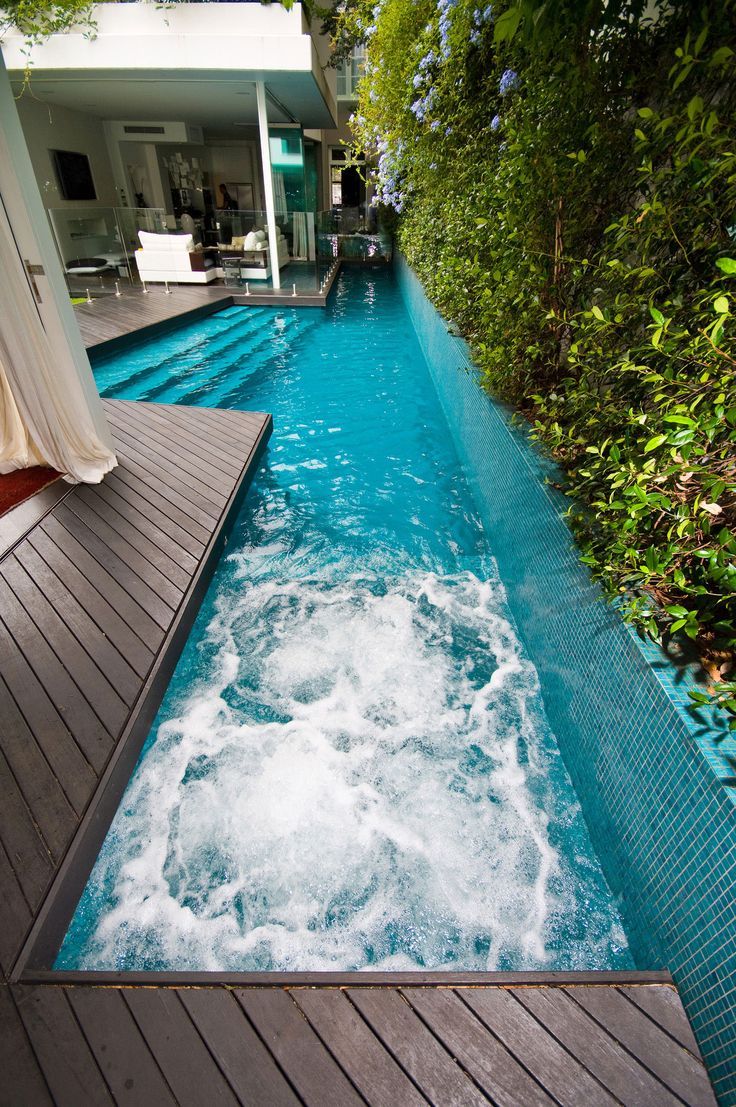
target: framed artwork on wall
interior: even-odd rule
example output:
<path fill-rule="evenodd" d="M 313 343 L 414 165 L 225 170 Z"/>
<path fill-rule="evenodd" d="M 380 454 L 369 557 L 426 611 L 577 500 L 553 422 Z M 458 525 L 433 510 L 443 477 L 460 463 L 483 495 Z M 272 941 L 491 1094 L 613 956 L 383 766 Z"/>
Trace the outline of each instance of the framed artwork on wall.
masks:
<path fill-rule="evenodd" d="M 62 197 L 66 200 L 93 200 L 97 199 L 95 188 L 90 165 L 87 155 L 70 151 L 56 150 L 51 151 Z"/>

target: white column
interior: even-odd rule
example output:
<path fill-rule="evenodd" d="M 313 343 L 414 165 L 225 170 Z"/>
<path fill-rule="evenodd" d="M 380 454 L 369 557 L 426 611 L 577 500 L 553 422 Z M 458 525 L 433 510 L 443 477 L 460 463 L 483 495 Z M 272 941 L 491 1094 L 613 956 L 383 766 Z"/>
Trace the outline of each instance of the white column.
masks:
<path fill-rule="evenodd" d="M 280 275 L 278 259 L 278 237 L 276 229 L 275 206 L 269 140 L 266 95 L 264 81 L 256 81 L 256 88 L 262 169 L 264 187 L 272 281 L 274 290 L 280 288 Z"/>
<path fill-rule="evenodd" d="M 79 423 L 94 434 L 97 448 L 109 450 L 111 460 L 108 469 L 114 464 L 113 444 L 85 348 L 82 342 L 48 220 L 40 195 L 14 101 L 9 79 L 0 53 L 0 194 L 20 259 L 30 271 L 29 281 L 34 290 L 37 303 L 36 324 L 56 354 L 56 383 L 67 391 L 82 413 Z M 4 314 L 0 304 L 0 318 L 8 333 L 20 322 Z M 43 399 L 43 385 L 40 377 L 28 384 Z"/>

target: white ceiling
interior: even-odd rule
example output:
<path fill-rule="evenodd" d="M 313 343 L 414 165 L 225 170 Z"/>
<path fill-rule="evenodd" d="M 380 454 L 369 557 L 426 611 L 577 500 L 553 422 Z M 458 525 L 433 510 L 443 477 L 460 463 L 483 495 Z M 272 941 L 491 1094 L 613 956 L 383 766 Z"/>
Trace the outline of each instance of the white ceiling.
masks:
<path fill-rule="evenodd" d="M 222 135 L 239 135 L 239 124 L 258 125 L 254 82 L 243 75 L 192 74 L 183 79 L 180 72 L 170 77 L 160 74 L 146 76 L 138 72 L 129 76 L 48 72 L 32 70 L 31 94 L 38 99 L 73 109 L 99 118 L 132 121 L 164 121 L 177 120 L 201 125 Z M 329 112 L 311 73 L 286 73 L 268 76 L 269 122 L 299 121 L 308 128 L 333 126 Z M 13 83 L 17 95 L 23 83 L 13 74 Z"/>

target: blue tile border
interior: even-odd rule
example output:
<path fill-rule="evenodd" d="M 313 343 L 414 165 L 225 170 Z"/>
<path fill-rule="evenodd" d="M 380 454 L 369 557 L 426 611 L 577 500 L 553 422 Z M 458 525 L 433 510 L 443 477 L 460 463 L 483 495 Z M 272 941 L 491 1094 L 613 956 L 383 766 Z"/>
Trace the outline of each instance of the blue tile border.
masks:
<path fill-rule="evenodd" d="M 640 639 L 601 594 L 580 561 L 564 517 L 566 498 L 544 481 L 556 471 L 522 429 L 511 422 L 511 413 L 481 391 L 466 342 L 451 335 L 402 256 L 396 255 L 395 271 L 480 511 L 518 627 L 538 671 L 547 712 L 580 799 L 592 839 L 624 919 L 633 955 L 641 969 L 669 968 L 678 986 L 722 1104 L 736 1107 L 736 790 L 722 783 L 734 773 L 723 753 L 736 753 L 736 740 L 724 736 L 690 708 L 688 690 L 696 685 L 697 673 L 677 667 L 656 644 Z"/>

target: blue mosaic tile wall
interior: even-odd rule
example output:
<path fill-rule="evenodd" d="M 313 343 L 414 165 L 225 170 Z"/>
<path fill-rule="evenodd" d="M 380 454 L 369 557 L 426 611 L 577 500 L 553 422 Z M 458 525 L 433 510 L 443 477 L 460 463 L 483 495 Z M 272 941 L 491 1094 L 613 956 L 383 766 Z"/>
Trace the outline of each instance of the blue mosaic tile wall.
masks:
<path fill-rule="evenodd" d="M 721 1103 L 736 1106 L 736 796 L 723 781 L 732 774 L 716 734 L 695 722 L 686 711 L 688 683 L 656 647 L 643 644 L 602 597 L 578 557 L 563 517 L 565 499 L 543 481 L 554 470 L 521 430 L 511 425 L 510 414 L 482 393 L 465 342 L 450 335 L 405 260 L 395 258 L 396 273 L 479 506 L 520 633 L 539 672 L 547 712 L 580 799 L 595 846 L 614 894 L 618 897 L 634 957 L 641 969 L 668 968 L 678 985 Z"/>

